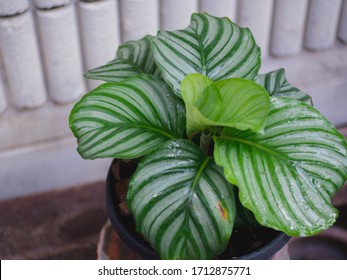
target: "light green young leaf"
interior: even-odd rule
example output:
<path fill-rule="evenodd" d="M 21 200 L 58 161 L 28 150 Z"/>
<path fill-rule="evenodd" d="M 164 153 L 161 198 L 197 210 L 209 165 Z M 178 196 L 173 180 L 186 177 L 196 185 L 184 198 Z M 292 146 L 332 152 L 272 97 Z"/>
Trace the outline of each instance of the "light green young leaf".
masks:
<path fill-rule="evenodd" d="M 153 54 L 151 48 L 151 42 L 154 37 L 148 35 L 143 38 L 139 40 L 133 41 L 129 41 L 119 46 L 116 57 L 117 58 L 102 66 L 89 70 L 84 76 L 89 79 L 101 80 L 109 82 L 118 82 L 130 77 L 138 75 L 143 73 L 146 74 L 151 74 L 159 77 L 159 71 L 154 61 Z"/>
<path fill-rule="evenodd" d="M 242 130 L 250 129 L 256 132 L 262 131 L 269 108 L 270 103 L 269 96 L 265 89 L 254 82 L 244 79 L 234 78 L 213 82 L 203 75 L 199 74 L 189 74 L 182 82 L 181 87 L 182 97 L 186 105 L 187 123 L 187 131 L 188 135 L 205 128 L 209 126 L 224 126 L 233 127 Z"/>
<path fill-rule="evenodd" d="M 207 87 L 211 85 L 214 82 L 202 74 L 189 74 L 182 82 L 181 87 L 182 97 L 185 103 L 186 111 L 186 116 L 187 134 L 189 135 L 197 131 L 202 130 L 209 125 L 213 127 L 214 123 L 205 118 L 196 106 L 195 104 Z M 216 104 L 220 99 L 216 98 Z M 215 105 L 219 108 L 218 104 Z"/>
<path fill-rule="evenodd" d="M 174 31 L 160 31 L 153 41 L 153 54 L 156 62 L 165 80 L 173 89 L 178 96 L 181 96 L 180 85 L 185 76 L 191 73 L 200 73 L 215 81 L 233 77 L 252 79 L 257 75 L 260 67 L 260 49 L 256 44 L 252 35 L 248 28 L 241 28 L 237 25 L 233 23 L 227 18 L 219 18 L 211 16 L 207 14 L 193 14 L 190 25 L 185 29 Z"/>
<path fill-rule="evenodd" d="M 135 220 L 137 229 L 152 245 L 159 253 L 162 259 L 208 259 L 212 258 L 225 250 L 232 231 L 235 218 L 235 203 L 233 193 L 233 187 L 224 177 L 223 170 L 214 163 L 212 159 L 203 154 L 198 146 L 186 140 L 164 142 L 154 153 L 148 155 L 142 160 L 130 181 L 127 199 L 130 210 Z"/>
<path fill-rule="evenodd" d="M 283 68 L 264 74 L 258 75 L 255 81 L 262 86 L 267 90 L 270 96 L 284 97 L 298 100 L 306 103 L 312 105 L 311 97 L 307 94 L 301 91 L 297 88 L 292 86 L 285 78 L 285 72 Z"/>
<path fill-rule="evenodd" d="M 84 96 L 73 108 L 69 119 L 70 127 L 78 141 L 78 151 L 83 158 L 89 159 L 110 157 L 119 158 L 136 158 L 152 152 L 160 144 L 168 140 L 182 138 L 185 128 L 185 115 L 183 102 L 172 93 L 168 86 L 158 78 L 151 75 L 141 75 L 134 78 L 130 78 L 116 84 L 112 83 L 105 83 Z"/>
<path fill-rule="evenodd" d="M 223 166 L 225 175 L 228 180 L 239 187 L 240 199 L 244 206 L 251 210 L 260 224 L 282 231 L 290 235 L 313 235 L 333 225 L 337 216 L 337 210 L 331 205 L 331 198 L 347 179 L 347 142 L 336 130 L 333 125 L 314 108 L 302 102 L 286 98 L 271 97 L 271 108 L 267 118 L 263 134 L 256 134 L 250 131 L 239 131 L 235 129 L 226 129 L 220 137 L 215 137 L 215 145 L 214 156 L 217 164 Z"/>

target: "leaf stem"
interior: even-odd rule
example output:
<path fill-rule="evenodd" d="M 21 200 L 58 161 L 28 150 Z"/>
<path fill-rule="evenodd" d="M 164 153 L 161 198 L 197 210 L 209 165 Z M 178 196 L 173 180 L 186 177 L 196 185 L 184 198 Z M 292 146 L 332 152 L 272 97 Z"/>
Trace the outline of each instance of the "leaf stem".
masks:
<path fill-rule="evenodd" d="M 200 137 L 200 147 L 204 154 L 207 155 L 208 155 L 210 145 L 211 141 L 212 130 L 211 128 L 207 128 L 203 130 Z"/>

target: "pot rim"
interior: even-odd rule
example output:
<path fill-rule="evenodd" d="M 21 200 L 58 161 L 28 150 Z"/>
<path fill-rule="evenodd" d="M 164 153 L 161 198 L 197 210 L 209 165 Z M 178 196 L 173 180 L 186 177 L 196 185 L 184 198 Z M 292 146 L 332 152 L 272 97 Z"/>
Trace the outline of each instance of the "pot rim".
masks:
<path fill-rule="evenodd" d="M 112 166 L 117 159 L 114 159 L 111 164 L 108 171 L 106 180 L 105 185 L 105 190 L 107 213 L 113 227 L 121 238 L 127 245 L 144 259 L 149 259 L 153 260 L 160 259 L 159 255 L 153 249 L 149 248 L 146 244 L 142 242 L 125 226 L 121 218 L 120 211 L 116 198 L 116 194 L 114 186 L 116 184 L 116 180 L 113 175 Z M 234 259 L 245 260 L 260 260 L 269 259 L 277 252 L 288 242 L 291 237 L 282 232 L 278 232 L 280 233 L 272 240 L 260 248 L 254 251 L 236 258 Z"/>

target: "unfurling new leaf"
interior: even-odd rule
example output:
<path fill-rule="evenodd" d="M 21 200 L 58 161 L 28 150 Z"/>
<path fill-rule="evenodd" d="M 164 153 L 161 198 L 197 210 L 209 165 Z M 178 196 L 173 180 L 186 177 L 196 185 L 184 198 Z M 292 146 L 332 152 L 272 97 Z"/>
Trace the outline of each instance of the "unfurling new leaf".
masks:
<path fill-rule="evenodd" d="M 182 82 L 181 87 L 182 97 L 186 105 L 187 119 L 187 134 L 189 135 L 210 126 L 218 126 L 233 127 L 242 130 L 250 129 L 256 132 L 261 132 L 268 112 L 270 103 L 269 96 L 265 89 L 254 82 L 245 79 L 235 78 L 213 82 L 202 74 L 190 74 Z"/>

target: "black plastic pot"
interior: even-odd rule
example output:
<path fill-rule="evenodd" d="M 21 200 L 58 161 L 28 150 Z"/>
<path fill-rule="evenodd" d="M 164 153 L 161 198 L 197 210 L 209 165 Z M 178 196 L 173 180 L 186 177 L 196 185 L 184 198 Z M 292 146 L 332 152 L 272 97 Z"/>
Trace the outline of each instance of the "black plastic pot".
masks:
<path fill-rule="evenodd" d="M 119 206 L 119 202 L 117 198 L 116 192 L 114 187 L 117 181 L 113 174 L 112 169 L 112 164 L 117 160 L 115 159 L 111 165 L 108 172 L 105 186 L 106 190 L 106 203 L 108 215 L 110 220 L 113 227 L 124 242 L 134 251 L 140 256 L 144 259 L 152 260 L 159 259 L 159 255 L 147 244 L 141 240 L 125 226 L 122 220 Z M 275 238 L 265 245 L 257 250 L 242 256 L 241 256 L 236 259 L 249 260 L 264 260 L 269 259 L 285 245 L 289 240 L 291 238 L 283 233 L 279 233 Z"/>

